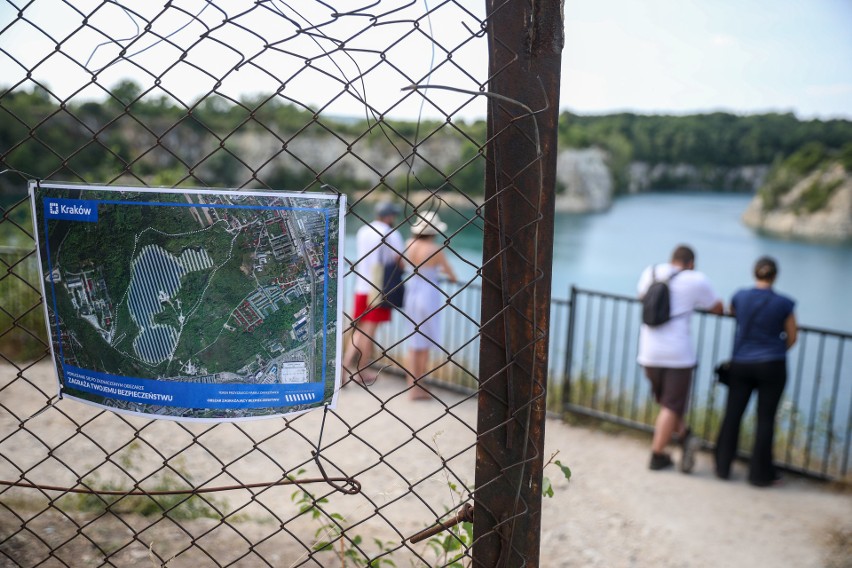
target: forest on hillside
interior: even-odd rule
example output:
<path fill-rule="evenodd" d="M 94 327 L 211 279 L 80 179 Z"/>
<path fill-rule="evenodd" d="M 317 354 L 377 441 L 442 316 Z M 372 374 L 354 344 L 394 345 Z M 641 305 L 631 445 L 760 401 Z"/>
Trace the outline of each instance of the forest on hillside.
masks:
<path fill-rule="evenodd" d="M 214 95 L 186 105 L 168 97 L 146 95 L 136 83 L 125 81 L 110 89 L 108 98 L 100 101 L 58 101 L 47 89 L 17 90 L 0 89 L 0 168 L 24 172 L 27 177 L 88 182 L 170 186 L 174 185 L 302 187 L 328 183 L 347 191 L 365 183 L 330 169 L 321 169 L 287 155 L 287 144 L 297 138 L 333 141 L 345 150 L 355 145 L 385 148 L 385 154 L 412 147 L 427 139 L 439 146 L 444 137 L 455 144 L 451 163 L 434 163 L 414 177 L 414 186 L 437 187 L 447 184 L 473 195 L 481 193 L 484 166 L 481 154 L 487 131 L 485 121 L 406 121 L 327 117 L 275 95 L 233 101 Z M 622 114 L 585 116 L 564 112 L 559 116 L 559 149 L 597 146 L 607 150 L 617 185 L 622 184 L 628 164 L 635 162 L 731 167 L 775 163 L 787 158 L 806 145 L 834 153 L 852 142 L 852 120 L 800 120 L 792 114 L 735 115 L 721 112 L 686 116 Z M 244 159 L 245 139 L 253 137 L 273 137 L 283 151 L 259 166 Z M 0 175 L 0 205 L 19 193 L 19 180 Z M 384 172 L 376 171 L 376 178 L 384 178 Z"/>

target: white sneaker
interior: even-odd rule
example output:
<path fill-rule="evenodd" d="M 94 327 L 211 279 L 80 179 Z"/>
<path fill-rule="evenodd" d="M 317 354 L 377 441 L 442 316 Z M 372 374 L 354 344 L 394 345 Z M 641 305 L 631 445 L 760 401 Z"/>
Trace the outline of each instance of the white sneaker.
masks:
<path fill-rule="evenodd" d="M 682 450 L 683 448 L 682 458 L 680 464 L 680 470 L 684 473 L 690 473 L 694 468 L 696 460 L 696 453 L 701 445 L 701 441 L 699 438 L 692 434 L 691 429 L 687 429 L 682 442 Z"/>

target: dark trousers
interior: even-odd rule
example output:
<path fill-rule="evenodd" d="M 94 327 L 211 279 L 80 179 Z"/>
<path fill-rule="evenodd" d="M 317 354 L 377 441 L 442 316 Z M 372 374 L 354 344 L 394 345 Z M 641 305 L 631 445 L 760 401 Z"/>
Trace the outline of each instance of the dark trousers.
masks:
<path fill-rule="evenodd" d="M 773 461 L 773 449 L 776 412 L 781 399 L 787 376 L 786 360 L 757 363 L 732 363 L 725 414 L 717 441 L 715 453 L 717 475 L 722 478 L 729 478 L 732 461 L 736 456 L 742 417 L 753 391 L 757 390 L 757 425 L 749 472 L 749 482 L 755 485 L 764 486 L 772 484 L 776 476 Z"/>

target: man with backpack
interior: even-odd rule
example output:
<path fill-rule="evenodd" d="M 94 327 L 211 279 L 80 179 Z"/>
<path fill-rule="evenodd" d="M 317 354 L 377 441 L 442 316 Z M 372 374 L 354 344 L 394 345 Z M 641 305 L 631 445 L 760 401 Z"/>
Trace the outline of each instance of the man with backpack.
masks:
<path fill-rule="evenodd" d="M 373 354 L 378 327 L 383 323 L 391 321 L 392 309 L 385 300 L 382 289 L 384 285 L 385 271 L 388 264 L 394 265 L 398 263 L 404 248 L 402 236 L 395 226 L 396 220 L 403 210 L 393 202 L 383 201 L 376 204 L 374 211 L 374 220 L 363 225 L 356 234 L 356 243 L 357 249 L 352 267 L 352 273 L 355 278 L 355 293 L 352 320 L 352 330 L 351 342 L 347 343 L 341 363 L 344 371 L 353 380 L 361 382 L 375 380 L 375 374 L 368 369 L 375 361 Z"/>
<path fill-rule="evenodd" d="M 643 368 L 660 409 L 655 422 L 650 469 L 659 470 L 673 466 L 674 462 L 665 450 L 674 434 L 678 435 L 683 449 L 680 470 L 689 473 L 694 466 L 699 440 L 693 436 L 683 419 L 687 409 L 694 370 L 697 358 L 691 335 L 691 315 L 697 308 L 718 314 L 724 313 L 722 301 L 705 275 L 695 270 L 695 254 L 690 247 L 681 244 L 673 252 L 670 262 L 650 266 L 642 273 L 637 286 L 639 298 L 643 300 L 643 322 L 641 326 L 637 361 Z"/>

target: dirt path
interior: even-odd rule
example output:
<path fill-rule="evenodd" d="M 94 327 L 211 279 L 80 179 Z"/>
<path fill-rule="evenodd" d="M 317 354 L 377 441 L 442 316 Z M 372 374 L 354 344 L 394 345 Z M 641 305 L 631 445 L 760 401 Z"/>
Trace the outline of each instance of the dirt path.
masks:
<path fill-rule="evenodd" d="M 712 476 L 710 455 L 701 454 L 693 475 L 647 470 L 649 440 L 631 433 L 612 434 L 551 419 L 546 424 L 547 455 L 558 450 L 560 460 L 571 467 L 574 477 L 567 483 L 552 465 L 545 471 L 554 483 L 555 497 L 544 500 L 541 567 L 852 567 L 852 494 L 822 483 L 789 477 L 781 488 L 755 489 L 744 482 L 744 465 L 737 464 L 732 482 L 720 482 Z M 367 390 L 348 386 L 340 395 L 337 416 L 329 415 L 324 441 L 334 441 L 323 456 L 362 483 L 362 495 L 330 498 L 335 511 L 352 521 L 365 540 L 377 536 L 397 547 L 401 535 L 410 535 L 428 525 L 452 500 L 441 461 L 446 458 L 459 483 L 473 486 L 473 450 L 476 401 L 439 390 L 441 401 L 413 402 L 398 396 L 403 381 L 388 377 Z M 188 520 L 180 531 L 169 524 L 155 524 L 129 542 L 108 524 L 86 526 L 89 537 L 113 539 L 120 552 L 109 559 L 115 565 L 128 565 L 144 559 L 144 565 L 155 565 L 149 546 L 166 559 L 181 553 L 168 567 L 216 565 L 194 546 L 233 557 L 234 566 L 301 565 L 305 548 L 298 541 L 313 538 L 315 526 L 293 514 L 292 487 L 259 492 L 232 492 L 226 495 L 230 509 L 241 513 L 231 528 L 209 519 Z M 210 479 L 210 485 L 273 479 L 284 468 L 296 467 L 306 455 L 310 469 L 310 442 L 319 430 L 321 412 L 313 412 L 296 419 L 285 432 L 276 420 L 217 426 L 191 424 L 178 427 L 164 420 L 141 430 L 137 477 L 161 467 L 163 457 L 146 449 L 149 443 L 166 457 L 192 445 L 193 436 L 225 458 L 218 462 L 192 448 L 184 463 L 195 479 Z M 0 479 L 17 478 L 15 463 L 32 469 L 27 478 L 58 484 L 75 483 L 66 466 L 52 467 L 46 447 L 20 431 L 20 419 L 38 410 L 55 387 L 49 366 L 40 365 L 25 372 L 23 382 L 11 368 L 0 366 Z M 91 419 L 97 412 L 75 401 L 61 401 L 57 407 L 26 422 L 29 431 L 62 446 L 54 453 L 81 472 L 102 460 L 98 449 L 74 434 L 75 424 L 85 424 L 84 431 L 103 448 L 121 448 L 133 433 L 130 424 L 147 424 L 141 419 L 119 419 L 110 413 Z M 59 518 L 55 509 L 30 521 L 26 529 L 0 549 L 21 559 L 37 558 L 39 547 L 29 530 L 45 541 L 68 542 L 60 557 L 98 559 L 88 539 L 74 537 L 76 525 Z M 393 557 L 398 567 L 423 566 L 429 550 L 399 549 Z M 20 528 L 20 519 L 0 506 L 0 541 Z M 33 494 L 17 489 L 0 493 L 0 500 L 18 506 Z M 259 560 L 239 534 L 249 535 L 266 561 Z M 128 525 L 147 527 L 153 518 L 126 518 Z M 296 538 L 281 529 L 269 512 L 285 522 Z M 322 565 L 333 558 L 321 556 L 307 565 Z M 209 475 L 222 469 L 220 479 Z"/>
<path fill-rule="evenodd" d="M 745 483 L 745 465 L 737 464 L 732 481 L 721 482 L 712 473 L 712 456 L 701 453 L 694 473 L 687 475 L 671 470 L 656 473 L 647 469 L 650 443 L 630 435 L 614 435 L 566 425 L 552 419 L 547 425 L 548 447 L 558 450 L 574 471 L 571 483 L 558 482 L 554 500 L 545 502 L 542 546 L 544 566 L 671 567 L 788 567 L 852 566 L 849 538 L 852 534 L 852 495 L 815 482 L 788 478 L 783 486 L 769 489 L 756 489 Z M 846 534 L 846 560 L 839 557 L 837 540 Z"/>

